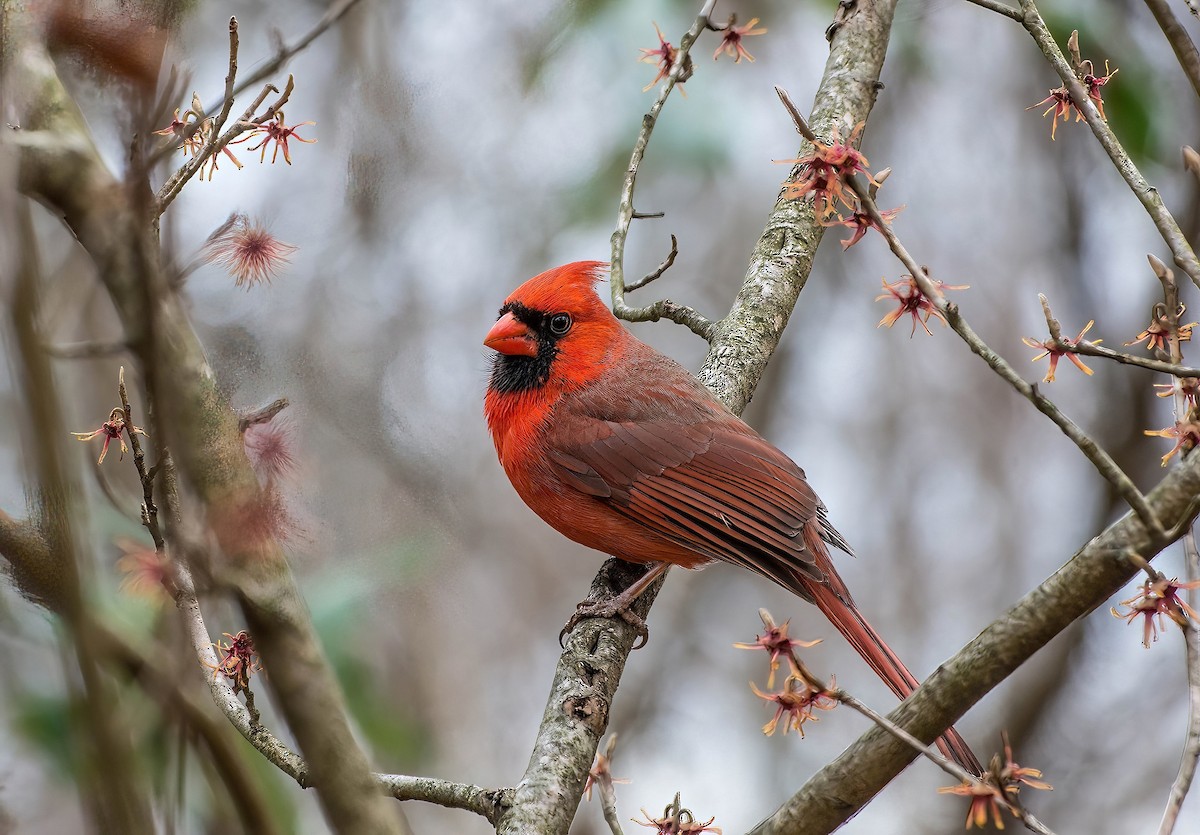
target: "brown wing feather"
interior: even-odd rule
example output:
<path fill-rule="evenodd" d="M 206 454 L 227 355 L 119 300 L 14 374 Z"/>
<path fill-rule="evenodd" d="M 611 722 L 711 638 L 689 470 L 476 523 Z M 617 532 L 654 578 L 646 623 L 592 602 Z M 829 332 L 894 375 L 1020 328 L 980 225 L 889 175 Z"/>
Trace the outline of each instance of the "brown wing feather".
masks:
<path fill-rule="evenodd" d="M 603 502 L 631 520 L 703 556 L 744 566 L 806 597 L 810 596 L 798 581 L 797 573 L 820 583 L 826 579 L 801 535 L 804 525 L 824 510 L 797 465 L 763 439 L 718 420 L 683 425 L 668 421 L 617 422 L 596 420 L 585 432 L 569 434 L 590 439 L 552 453 L 547 463 L 562 482 Z"/>

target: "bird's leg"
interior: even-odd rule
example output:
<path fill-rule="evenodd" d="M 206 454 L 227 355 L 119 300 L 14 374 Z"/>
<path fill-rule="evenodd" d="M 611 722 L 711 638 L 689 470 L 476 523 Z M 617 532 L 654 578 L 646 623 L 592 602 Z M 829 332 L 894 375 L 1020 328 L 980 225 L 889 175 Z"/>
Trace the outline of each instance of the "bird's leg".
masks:
<path fill-rule="evenodd" d="M 617 595 L 598 600 L 588 599 L 581 602 L 560 633 L 560 646 L 563 645 L 566 635 L 582 620 L 590 618 L 610 618 L 618 616 L 636 629 L 639 640 L 634 649 L 642 648 L 648 640 L 648 628 L 643 618 L 629 609 L 645 590 L 669 569 L 670 564 L 663 562 L 651 563 L 642 576 Z"/>

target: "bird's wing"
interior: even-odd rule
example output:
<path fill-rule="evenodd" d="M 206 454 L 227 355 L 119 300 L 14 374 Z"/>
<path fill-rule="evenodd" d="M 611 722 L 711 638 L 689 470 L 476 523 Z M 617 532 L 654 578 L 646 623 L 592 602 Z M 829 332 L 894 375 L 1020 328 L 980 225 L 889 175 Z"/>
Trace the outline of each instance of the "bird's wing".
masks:
<path fill-rule="evenodd" d="M 564 484 L 602 501 L 631 520 L 703 556 L 744 566 L 804 595 L 797 587 L 797 572 L 820 583 L 826 580 L 803 533 L 806 522 L 824 517 L 824 507 L 808 485 L 800 468 L 781 452 L 761 438 L 717 420 L 688 424 L 669 421 L 614 422 L 593 419 L 558 436 L 579 439 L 570 445 L 557 446 L 548 456 L 548 466 Z M 827 523 L 815 526 L 821 534 Z"/>

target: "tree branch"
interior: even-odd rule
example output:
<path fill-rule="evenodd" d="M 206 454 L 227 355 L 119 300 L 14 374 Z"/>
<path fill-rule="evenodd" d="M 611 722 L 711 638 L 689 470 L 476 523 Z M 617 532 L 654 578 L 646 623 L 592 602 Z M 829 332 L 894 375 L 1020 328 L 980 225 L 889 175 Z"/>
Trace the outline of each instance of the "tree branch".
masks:
<path fill-rule="evenodd" d="M 1073 103 L 1084 118 L 1117 170 L 1146 210 L 1161 236 L 1172 252 L 1176 265 L 1187 274 L 1196 286 L 1200 288 L 1200 261 L 1157 190 L 1149 184 L 1123 147 L 1108 123 L 1101 117 L 1053 37 L 1032 0 L 1019 0 L 1023 14 L 1020 21 L 1068 89 Z"/>
<path fill-rule="evenodd" d="M 243 451 L 235 417 L 218 389 L 197 337 L 178 298 L 164 291 L 157 240 L 152 234 L 154 206 L 135 202 L 146 188 L 125 188 L 113 178 L 94 149 L 81 115 L 59 81 L 43 51 L 23 43 L 24 68 L 34 78 L 41 97 L 29 114 L 32 138 L 50 135 L 55 141 L 30 142 L 26 131 L 17 132 L 19 181 L 22 191 L 54 207 L 92 258 L 139 357 L 152 401 L 161 412 L 159 424 L 170 428 L 169 446 L 206 510 L 227 558 L 222 576 L 235 590 L 258 649 L 272 671 L 268 684 L 309 765 L 309 776 L 332 828 L 339 832 L 402 833 L 399 810 L 384 801 L 352 732 L 338 684 L 323 653 L 285 557 L 274 537 L 237 535 L 237 519 L 259 500 L 259 486 Z"/>
<path fill-rule="evenodd" d="M 1153 537 L 1131 512 L 1084 545 L 1068 562 L 946 662 L 887 718 L 925 743 L 933 740 L 1038 650 L 1077 619 L 1088 614 L 1138 574 L 1140 562 L 1157 554 L 1169 544 Z M 754 830 L 754 835 L 782 835 L 800 831 L 813 834 L 831 832 L 860 809 L 917 756 L 913 750 L 879 728 L 873 728 L 818 773 L 770 818 Z M 1151 509 L 1159 519 L 1168 520 L 1173 528 L 1190 523 L 1200 509 L 1200 456 L 1191 456 L 1146 496 Z"/>

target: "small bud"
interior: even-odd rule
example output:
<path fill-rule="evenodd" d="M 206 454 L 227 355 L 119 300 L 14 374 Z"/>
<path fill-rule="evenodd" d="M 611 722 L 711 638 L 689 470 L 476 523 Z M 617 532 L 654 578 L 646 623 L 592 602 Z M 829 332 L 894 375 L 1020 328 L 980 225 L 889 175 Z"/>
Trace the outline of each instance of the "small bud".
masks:
<path fill-rule="evenodd" d="M 1182 148 L 1182 154 L 1185 169 L 1194 175 L 1200 176 L 1200 154 L 1190 146 L 1184 145 Z"/>
<path fill-rule="evenodd" d="M 1172 273 L 1162 261 L 1152 254 L 1148 254 L 1147 259 L 1153 271 L 1160 281 L 1165 280 L 1169 280 L 1174 277 Z"/>
<path fill-rule="evenodd" d="M 1068 50 L 1071 57 L 1072 65 L 1072 69 L 1078 73 L 1083 63 L 1078 42 L 1079 35 L 1078 30 L 1073 30 L 1068 40 Z"/>

